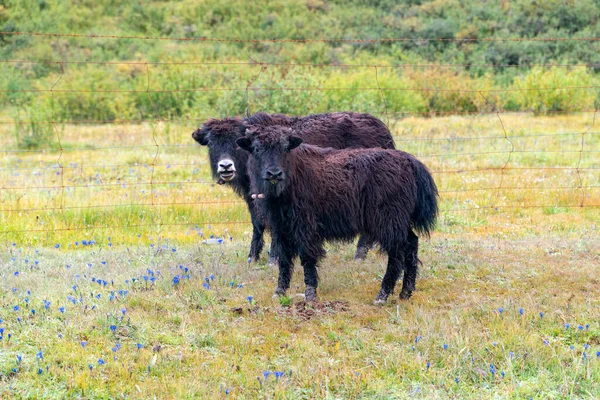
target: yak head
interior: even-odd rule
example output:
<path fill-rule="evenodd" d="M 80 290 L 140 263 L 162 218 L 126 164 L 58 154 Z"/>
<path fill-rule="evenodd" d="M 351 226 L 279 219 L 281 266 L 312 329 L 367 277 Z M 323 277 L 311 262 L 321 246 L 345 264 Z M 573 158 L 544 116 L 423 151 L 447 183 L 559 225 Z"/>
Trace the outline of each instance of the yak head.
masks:
<path fill-rule="evenodd" d="M 243 120 L 239 118 L 228 118 L 220 120 L 212 119 L 205 122 L 201 128 L 192 133 L 193 139 L 202 145 L 208 147 L 211 168 L 214 178 L 220 183 L 226 183 L 235 184 L 236 178 L 245 175 L 248 153 L 239 149 L 235 141 L 245 135 L 246 127 Z"/>
<path fill-rule="evenodd" d="M 247 129 L 245 137 L 237 139 L 237 145 L 241 148 L 252 154 L 252 179 L 260 192 L 268 197 L 279 197 L 285 190 L 289 182 L 287 157 L 288 158 L 290 152 L 302 143 L 302 139 L 294 135 L 290 128 L 279 126 L 272 126 L 264 127 L 252 126 Z"/>

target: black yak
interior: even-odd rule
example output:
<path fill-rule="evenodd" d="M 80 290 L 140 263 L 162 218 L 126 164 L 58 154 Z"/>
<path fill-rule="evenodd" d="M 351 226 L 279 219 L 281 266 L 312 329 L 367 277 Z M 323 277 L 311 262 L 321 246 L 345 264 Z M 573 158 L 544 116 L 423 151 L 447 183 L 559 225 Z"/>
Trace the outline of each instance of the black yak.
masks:
<path fill-rule="evenodd" d="M 382 251 L 389 255 L 387 270 L 381 285 L 381 289 L 375 300 L 375 304 L 383 304 L 393 292 L 400 273 L 404 270 L 403 284 L 400 299 L 408 299 L 415 288 L 418 264 L 418 238 L 415 232 L 428 235 L 434 226 L 438 210 L 438 191 L 431 174 L 425 166 L 412 155 L 398 150 L 374 149 L 334 149 L 302 144 L 302 139 L 290 128 L 273 126 L 269 127 L 249 127 L 246 137 L 237 140 L 238 146 L 252 154 L 247 165 L 253 192 L 264 197 L 259 203 L 271 229 L 275 250 L 279 258 L 279 279 L 275 295 L 284 295 L 289 287 L 294 258 L 299 255 L 304 271 L 306 301 L 316 301 L 317 277 L 317 265 L 325 254 L 323 243 L 330 240 L 349 241 L 361 234 L 367 241 L 379 243 Z"/>
<path fill-rule="evenodd" d="M 245 135 L 246 127 L 250 125 L 267 126 L 279 125 L 293 127 L 299 136 L 307 143 L 322 147 L 343 148 L 369 148 L 373 147 L 394 148 L 394 142 L 389 130 L 380 120 L 370 115 L 350 112 L 309 115 L 305 117 L 291 117 L 281 114 L 257 113 L 246 118 L 230 118 L 219 120 L 209 120 L 191 135 L 201 145 L 208 146 L 211 170 L 217 183 L 230 185 L 238 195 L 246 201 L 251 215 L 253 234 L 249 256 L 250 261 L 257 261 L 264 245 L 263 236 L 265 225 L 263 219 L 258 216 L 254 209 L 253 200 L 250 195 L 250 182 L 246 170 L 248 155 L 245 151 L 239 149 L 235 141 Z M 355 258 L 364 259 L 372 244 L 360 237 Z M 275 254 L 271 248 L 271 258 Z"/>

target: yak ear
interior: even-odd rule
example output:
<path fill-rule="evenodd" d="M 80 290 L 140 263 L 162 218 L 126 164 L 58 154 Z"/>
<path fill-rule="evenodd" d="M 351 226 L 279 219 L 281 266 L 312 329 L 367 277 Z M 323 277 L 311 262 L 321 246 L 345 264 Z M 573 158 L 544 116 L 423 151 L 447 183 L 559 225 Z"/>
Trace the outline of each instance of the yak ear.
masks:
<path fill-rule="evenodd" d="M 294 149 L 300 145 L 303 141 L 300 137 L 296 136 L 290 136 L 288 140 L 288 145 L 287 150 L 290 151 Z"/>
<path fill-rule="evenodd" d="M 241 137 L 243 138 L 239 138 L 236 140 L 236 144 L 241 148 L 249 152 L 252 152 L 252 143 L 250 139 L 251 138 L 245 137 Z"/>
<path fill-rule="evenodd" d="M 195 141 L 204 146 L 208 145 L 208 143 L 209 131 L 205 129 L 198 129 L 192 133 L 192 136 Z"/>

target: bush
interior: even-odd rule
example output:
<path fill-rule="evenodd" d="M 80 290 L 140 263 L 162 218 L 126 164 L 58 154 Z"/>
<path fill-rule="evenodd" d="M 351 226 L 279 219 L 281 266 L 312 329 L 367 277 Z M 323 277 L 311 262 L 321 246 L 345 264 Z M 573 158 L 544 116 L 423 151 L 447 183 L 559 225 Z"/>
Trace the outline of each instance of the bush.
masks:
<path fill-rule="evenodd" d="M 133 84 L 123 76 L 118 74 L 110 67 L 104 68 L 92 66 L 86 68 L 66 70 L 64 75 L 55 87 L 57 89 L 52 98 L 49 94 L 45 94 L 45 103 L 48 108 L 54 100 L 55 119 L 63 121 L 75 120 L 112 121 L 119 119 L 129 119 L 133 116 L 135 109 L 131 93 L 121 91 L 131 89 Z M 43 86 L 45 90 L 58 80 L 58 76 L 51 75 Z"/>
<path fill-rule="evenodd" d="M 424 98 L 426 110 L 431 114 L 440 113 L 463 113 L 491 111 L 502 106 L 502 101 L 498 93 L 490 91 L 494 88 L 492 76 L 486 75 L 480 78 L 471 78 L 467 73 L 443 68 L 427 68 L 422 70 L 412 69 L 406 72 L 405 79 L 410 82 L 412 87 L 422 90 L 419 94 Z"/>
<path fill-rule="evenodd" d="M 548 69 L 535 67 L 523 76 L 515 79 L 514 88 L 520 90 L 512 95 L 515 102 L 525 109 L 530 110 L 537 114 L 542 114 L 548 112 L 572 112 L 593 109 L 597 98 L 597 89 L 587 87 L 594 86 L 596 79 L 584 67 L 571 69 L 555 67 Z"/>
<path fill-rule="evenodd" d="M 53 140 L 55 133 L 54 129 L 56 125 L 56 129 L 63 129 L 64 127 L 58 124 L 52 124 L 52 110 L 43 102 L 35 102 L 31 105 L 18 109 L 14 116 L 15 124 L 15 135 L 18 148 L 27 150 L 51 147 L 55 144 Z"/>
<path fill-rule="evenodd" d="M 330 92 L 326 92 L 323 100 L 327 110 L 341 111 L 349 110 L 377 114 L 381 115 L 385 113 L 396 114 L 401 114 L 413 112 L 423 112 L 426 108 L 426 104 L 422 94 L 411 89 L 411 82 L 396 75 L 393 69 L 378 68 L 377 75 L 374 67 L 346 73 L 335 71 L 324 83 L 325 87 L 342 88 L 346 90 L 334 90 Z M 360 90 L 367 87 L 373 90 Z"/>

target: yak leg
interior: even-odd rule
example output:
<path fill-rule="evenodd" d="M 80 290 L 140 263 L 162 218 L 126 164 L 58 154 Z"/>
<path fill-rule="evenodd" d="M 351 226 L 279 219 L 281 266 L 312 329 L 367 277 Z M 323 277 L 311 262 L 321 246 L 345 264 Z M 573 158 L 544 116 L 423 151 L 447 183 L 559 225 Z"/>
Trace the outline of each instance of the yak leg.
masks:
<path fill-rule="evenodd" d="M 418 238 L 411 229 L 408 235 L 408 244 L 406 248 L 404 264 L 404 273 L 402 290 L 399 295 L 400 299 L 409 299 L 416 287 L 416 279 L 418 270 L 418 266 L 420 262 L 418 258 Z"/>
<path fill-rule="evenodd" d="M 274 266 L 278 264 L 278 258 L 275 252 L 275 248 L 272 240 L 269 254 L 269 260 L 268 265 L 270 266 Z"/>
<path fill-rule="evenodd" d="M 361 235 L 359 238 L 358 245 L 357 243 L 357 248 L 354 259 L 357 260 L 365 260 L 369 250 L 372 246 L 373 244 L 372 242 Z"/>
<path fill-rule="evenodd" d="M 300 256 L 304 272 L 304 279 L 306 287 L 305 290 L 305 300 L 310 302 L 317 301 L 318 274 L 317 269 L 318 258 L 316 257 L 301 253 Z"/>
<path fill-rule="evenodd" d="M 253 229 L 253 235 L 251 243 L 249 257 L 248 262 L 256 262 L 259 260 L 261 251 L 262 251 L 264 244 L 263 233 L 264 235 L 265 226 L 264 222 L 259 218 L 254 210 L 254 206 L 251 202 L 248 206 L 250 211 Z"/>
<path fill-rule="evenodd" d="M 293 270 L 293 260 L 296 256 L 297 252 L 294 247 L 285 237 L 273 232 L 272 247 L 279 257 L 279 270 L 278 285 L 274 296 L 285 296 L 288 289 L 289 289 Z"/>
<path fill-rule="evenodd" d="M 404 253 L 399 249 L 394 249 L 389 251 L 388 252 L 388 264 L 386 272 L 382 281 L 381 288 L 374 302 L 375 305 L 381 305 L 385 303 L 390 295 L 393 294 L 396 283 L 398 281 L 404 262 Z"/>

